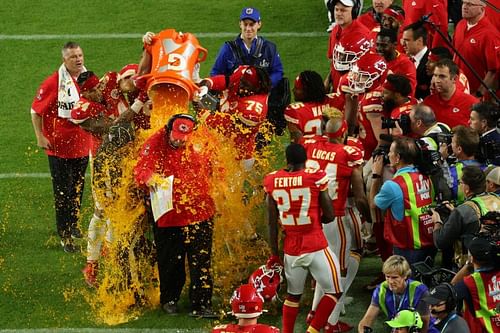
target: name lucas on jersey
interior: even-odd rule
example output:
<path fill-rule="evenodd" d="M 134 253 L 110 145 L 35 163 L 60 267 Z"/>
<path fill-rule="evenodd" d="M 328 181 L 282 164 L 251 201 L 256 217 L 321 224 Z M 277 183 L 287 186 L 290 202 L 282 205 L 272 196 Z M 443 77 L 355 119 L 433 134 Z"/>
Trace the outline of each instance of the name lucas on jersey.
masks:
<path fill-rule="evenodd" d="M 334 161 L 336 153 L 337 152 L 333 152 L 325 151 L 320 149 L 314 148 L 312 154 L 312 159 L 316 159 L 330 161 Z"/>
<path fill-rule="evenodd" d="M 302 186 L 302 176 L 293 176 L 289 177 L 280 177 L 274 178 L 274 186 L 277 188 L 291 187 Z"/>

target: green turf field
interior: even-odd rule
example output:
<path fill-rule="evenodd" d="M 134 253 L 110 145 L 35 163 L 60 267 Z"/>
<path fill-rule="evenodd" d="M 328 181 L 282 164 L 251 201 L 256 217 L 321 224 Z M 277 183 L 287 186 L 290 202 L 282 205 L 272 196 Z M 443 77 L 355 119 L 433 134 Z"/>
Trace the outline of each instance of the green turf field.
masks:
<path fill-rule="evenodd" d="M 308 69 L 315 70 L 325 75 L 328 69 L 326 54 L 328 36 L 325 30 L 328 23 L 323 1 L 298 0 L 204 1 L 185 0 L 107 1 L 4 1 L 0 7 L 0 65 L 2 77 L 0 81 L 0 137 L 3 144 L 0 156 L 0 330 L 43 329 L 48 332 L 66 329 L 71 332 L 90 331 L 109 327 L 96 322 L 83 296 L 92 294 L 85 286 L 80 270 L 85 262 L 84 254 L 69 255 L 63 252 L 58 242 L 55 231 L 51 183 L 47 176 L 48 170 L 47 157 L 36 148 L 29 112 L 31 103 L 39 84 L 60 65 L 60 48 L 67 40 L 74 40 L 80 43 L 85 53 L 85 66 L 100 75 L 110 70 L 117 71 L 125 64 L 138 61 L 141 53 L 141 35 L 147 31 L 158 31 L 168 28 L 198 34 L 200 44 L 210 52 L 200 74 L 207 75 L 221 44 L 238 33 L 238 18 L 242 6 L 254 6 L 260 9 L 263 20 L 262 34 L 276 43 L 280 52 L 286 75 L 292 79 L 301 71 Z M 213 323 L 184 316 L 167 317 L 158 308 L 146 311 L 135 320 L 112 328 L 125 331 L 151 332 L 163 329 L 167 332 L 206 331 Z M 359 275 L 350 293 L 355 302 L 347 307 L 347 315 L 342 319 L 356 326 L 369 302 L 369 294 L 362 291 L 361 287 L 378 273 L 379 261 L 376 257 L 362 261 Z M 84 202 L 83 231 L 92 212 L 92 205 L 88 187 Z M 304 296 L 304 307 L 296 326 L 297 332 L 305 329 L 304 319 L 310 299 Z M 280 317 L 276 309 L 263 317 L 263 321 L 279 325 Z"/>

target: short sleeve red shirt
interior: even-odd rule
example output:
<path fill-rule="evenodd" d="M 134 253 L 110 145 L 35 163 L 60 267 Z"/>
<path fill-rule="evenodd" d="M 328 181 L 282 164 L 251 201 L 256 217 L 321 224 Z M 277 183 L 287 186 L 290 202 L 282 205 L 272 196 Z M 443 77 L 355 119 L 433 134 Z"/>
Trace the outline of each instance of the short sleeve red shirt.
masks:
<path fill-rule="evenodd" d="M 476 25 L 467 30 L 467 23 L 464 18 L 458 23 L 453 38 L 453 43 L 467 62 L 474 68 L 479 75 L 483 78 L 488 71 L 495 71 L 499 70 L 500 66 L 497 61 L 500 51 L 500 34 L 487 18 L 482 18 Z M 454 60 L 467 77 L 469 81 L 470 89 L 471 93 L 475 93 L 479 87 L 480 83 L 461 59 L 455 56 Z"/>
<path fill-rule="evenodd" d="M 446 101 L 441 98 L 439 94 L 432 94 L 424 99 L 423 103 L 428 106 L 434 111 L 437 121 L 447 124 L 451 128 L 460 125 L 468 126 L 472 104 L 478 103 L 480 101 L 475 97 L 465 93 L 456 89 L 455 93 L 450 100 Z"/>
<path fill-rule="evenodd" d="M 93 144 L 93 136 L 89 133 L 82 129 L 79 125 L 75 124 L 68 119 L 62 118 L 58 116 L 57 104 L 58 94 L 58 72 L 56 71 L 41 84 L 31 106 L 32 111 L 38 114 L 42 119 L 42 129 L 43 135 L 47 138 L 53 148 L 45 150 L 48 155 L 55 156 L 62 158 L 79 158 L 88 156 Z"/>
<path fill-rule="evenodd" d="M 285 232 L 284 247 L 284 252 L 289 255 L 296 256 L 321 250 L 328 246 L 327 242 L 322 230 L 321 220 L 321 210 L 319 200 L 320 192 L 328 189 L 328 178 L 325 172 L 321 170 L 309 169 L 303 169 L 298 171 L 291 171 L 281 170 L 270 173 L 265 177 L 263 182 L 265 191 L 272 197 L 277 204 L 280 223 Z"/>

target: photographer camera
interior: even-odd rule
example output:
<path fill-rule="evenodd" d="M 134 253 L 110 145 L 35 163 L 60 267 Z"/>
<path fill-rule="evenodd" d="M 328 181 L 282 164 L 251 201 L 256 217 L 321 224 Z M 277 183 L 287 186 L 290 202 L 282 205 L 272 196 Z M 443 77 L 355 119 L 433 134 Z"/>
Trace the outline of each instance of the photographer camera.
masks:
<path fill-rule="evenodd" d="M 451 205 L 446 205 L 451 212 L 447 220 L 443 221 L 440 215 L 436 210 L 432 209 L 432 220 L 434 223 L 433 240 L 437 248 L 442 249 L 451 248 L 455 243 L 455 256 L 458 266 L 462 267 L 465 263 L 467 253 L 467 249 L 472 238 L 479 232 L 480 226 L 479 219 L 490 211 L 495 211 L 500 209 L 500 199 L 496 194 L 485 193 L 486 183 L 485 175 L 478 166 L 467 166 L 463 168 L 463 174 L 460 181 L 460 185 L 466 198 L 465 202 L 455 208 Z"/>
<path fill-rule="evenodd" d="M 480 163 L 474 158 L 479 146 L 479 134 L 472 128 L 460 125 L 453 128 L 453 135 L 451 139 L 451 148 L 454 158 L 454 159 L 448 158 L 448 147 L 443 144 L 440 145 L 440 150 L 441 154 L 447 161 L 447 165 L 444 170 L 446 179 L 451 192 L 451 199 L 456 201 L 457 204 L 462 204 L 465 200 L 465 195 L 462 188 L 458 185 L 462 176 L 463 168 L 467 166 L 478 166 L 482 170 L 486 167 Z"/>
<path fill-rule="evenodd" d="M 397 170 L 393 178 L 387 181 L 381 186 L 381 178 L 374 177 L 370 194 L 371 202 L 379 208 L 386 211 L 384 225 L 384 237 L 393 244 L 393 253 L 405 257 L 410 264 L 424 260 L 429 256 L 434 259 L 436 251 L 432 239 L 432 229 L 431 218 L 426 208 L 434 202 L 434 190 L 433 185 L 429 177 L 421 173 L 415 166 L 419 152 L 414 139 L 403 137 L 397 137 L 390 146 L 389 155 L 390 165 Z M 376 156 L 374 160 L 372 170 L 374 175 L 380 175 L 383 168 L 383 161 L 381 156 Z"/>
<path fill-rule="evenodd" d="M 421 171 L 430 175 L 432 181 L 437 192 L 435 197 L 439 204 L 442 201 L 451 199 L 451 192 L 443 175 L 445 166 L 442 157 L 439 152 L 439 142 L 441 142 L 443 137 L 449 136 L 451 142 L 450 128 L 445 124 L 437 122 L 433 109 L 421 103 L 413 107 L 409 115 L 411 132 L 417 137 L 421 147 L 422 156 L 422 160 L 419 167 Z M 424 166 L 426 170 L 422 169 Z"/>
<path fill-rule="evenodd" d="M 498 243 L 492 241 L 484 237 L 474 237 L 469 244 L 473 271 L 470 275 L 464 277 L 462 281 L 458 282 L 455 286 L 459 300 L 464 300 L 464 309 L 463 316 L 469 327 L 472 332 L 500 332 L 500 321 L 499 300 L 498 281 L 500 281 L 500 251 Z"/>
<path fill-rule="evenodd" d="M 474 129 L 480 134 L 479 149 L 476 155 L 478 160 L 483 163 L 488 164 L 500 165 L 500 136 L 498 123 L 500 119 L 500 112 L 497 106 L 486 102 L 480 102 L 472 106 L 470 115 L 469 126 Z"/>

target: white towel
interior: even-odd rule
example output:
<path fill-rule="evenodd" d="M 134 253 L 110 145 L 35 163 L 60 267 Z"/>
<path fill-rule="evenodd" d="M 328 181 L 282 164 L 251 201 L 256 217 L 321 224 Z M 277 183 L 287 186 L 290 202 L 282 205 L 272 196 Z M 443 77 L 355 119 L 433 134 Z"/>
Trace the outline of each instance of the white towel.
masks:
<path fill-rule="evenodd" d="M 63 63 L 58 70 L 58 99 L 57 103 L 58 109 L 58 115 L 59 117 L 68 119 L 71 118 L 71 111 L 79 99 L 79 92 L 73 79 Z M 85 66 L 82 71 L 86 71 Z"/>

